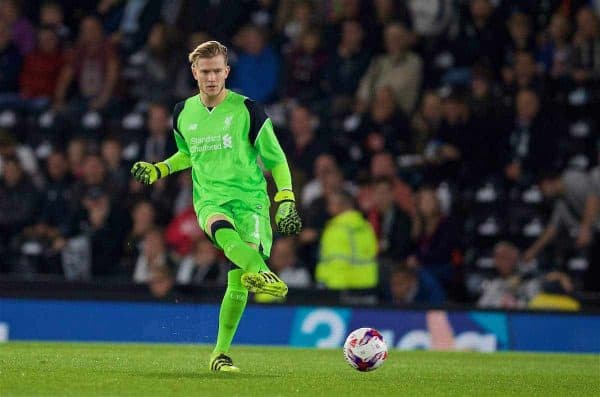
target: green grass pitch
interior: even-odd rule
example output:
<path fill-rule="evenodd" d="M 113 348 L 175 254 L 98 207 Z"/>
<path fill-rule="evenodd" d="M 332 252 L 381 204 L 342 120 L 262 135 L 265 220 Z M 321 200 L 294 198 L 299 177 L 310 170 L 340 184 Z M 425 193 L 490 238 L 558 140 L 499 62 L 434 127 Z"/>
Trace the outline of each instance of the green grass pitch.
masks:
<path fill-rule="evenodd" d="M 368 373 L 361 373 L 352 369 L 345 362 L 340 349 L 328 350 L 233 346 L 232 356 L 243 372 L 237 374 L 214 374 L 207 370 L 207 357 L 211 348 L 199 345 L 20 343 L 11 342 L 0 345 L 0 396 L 269 396 L 536 396 L 600 396 L 600 355 L 496 353 L 488 354 L 468 353 L 412 352 L 391 351 L 388 361 L 378 370 Z"/>

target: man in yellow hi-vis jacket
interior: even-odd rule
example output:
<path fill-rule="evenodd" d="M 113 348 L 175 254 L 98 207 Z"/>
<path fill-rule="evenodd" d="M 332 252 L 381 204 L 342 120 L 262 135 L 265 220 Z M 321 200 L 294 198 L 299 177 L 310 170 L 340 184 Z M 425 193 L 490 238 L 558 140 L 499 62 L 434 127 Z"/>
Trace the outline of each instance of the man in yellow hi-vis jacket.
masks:
<path fill-rule="evenodd" d="M 344 192 L 337 192 L 330 195 L 328 202 L 328 210 L 333 217 L 326 225 L 321 240 L 319 259 L 316 269 L 316 280 L 329 289 L 366 289 L 376 287 L 378 282 L 378 265 L 376 260 L 377 250 L 377 239 L 372 227 L 359 211 L 354 209 L 352 197 Z"/>

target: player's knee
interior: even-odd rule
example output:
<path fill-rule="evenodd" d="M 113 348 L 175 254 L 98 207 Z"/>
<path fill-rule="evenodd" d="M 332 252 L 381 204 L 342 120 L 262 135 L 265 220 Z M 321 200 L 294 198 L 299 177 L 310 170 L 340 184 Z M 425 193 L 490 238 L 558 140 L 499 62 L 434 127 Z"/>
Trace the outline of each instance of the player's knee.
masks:
<path fill-rule="evenodd" d="M 210 232 L 213 239 L 216 239 L 216 234 L 218 230 L 225 229 L 230 229 L 235 230 L 235 228 L 231 222 L 225 219 L 216 219 L 210 226 Z"/>

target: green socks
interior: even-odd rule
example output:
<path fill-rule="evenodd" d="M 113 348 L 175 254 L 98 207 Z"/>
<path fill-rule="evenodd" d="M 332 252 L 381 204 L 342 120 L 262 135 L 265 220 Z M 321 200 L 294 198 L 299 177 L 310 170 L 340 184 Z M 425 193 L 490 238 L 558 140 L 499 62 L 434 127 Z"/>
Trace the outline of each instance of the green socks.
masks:
<path fill-rule="evenodd" d="M 228 352 L 239 323 L 245 308 L 247 300 L 248 292 L 241 284 L 241 276 L 245 271 L 241 269 L 236 269 L 228 272 L 228 285 L 221 306 L 219 317 L 219 324 L 217 342 L 213 354 L 224 353 Z"/>
<path fill-rule="evenodd" d="M 228 285 L 221 306 L 219 317 L 219 325 L 217 341 L 213 354 L 224 353 L 228 352 L 235 334 L 246 305 L 248 294 L 248 290 L 244 288 L 241 282 L 241 276 L 246 272 L 256 272 L 267 267 L 260 253 L 245 243 L 236 230 L 227 228 L 219 228 L 213 237 L 223 250 L 226 257 L 241 269 L 230 270 L 228 274 Z"/>
<path fill-rule="evenodd" d="M 216 231 L 214 238 L 223 250 L 226 257 L 232 262 L 246 272 L 252 272 L 256 273 L 261 269 L 266 267 L 263 259 L 258 252 L 243 241 L 235 229 L 221 228 Z"/>

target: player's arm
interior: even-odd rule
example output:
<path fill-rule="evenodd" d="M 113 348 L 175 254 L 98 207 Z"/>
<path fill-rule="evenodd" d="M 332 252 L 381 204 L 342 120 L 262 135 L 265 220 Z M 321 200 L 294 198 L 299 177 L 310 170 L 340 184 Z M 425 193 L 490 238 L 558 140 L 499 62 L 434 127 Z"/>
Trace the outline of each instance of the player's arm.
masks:
<path fill-rule="evenodd" d="M 183 103 L 176 105 L 173 119 L 174 135 L 178 151 L 170 157 L 160 162 L 154 164 L 142 161 L 134 163 L 131 172 L 136 180 L 145 184 L 151 184 L 162 178 L 190 167 L 191 165 L 189 149 L 185 140 L 178 127 L 177 122 L 178 117 L 183 107 Z"/>
<path fill-rule="evenodd" d="M 301 220 L 295 206 L 295 197 L 292 188 L 292 180 L 290 171 L 285 154 L 275 134 L 272 123 L 260 105 L 250 100 L 246 100 L 246 105 L 250 113 L 250 125 L 249 138 L 256 148 L 266 169 L 270 170 L 278 191 L 273 199 L 278 204 L 278 208 L 275 217 L 277 228 L 280 233 L 287 235 L 294 235 L 299 233 L 302 227 Z"/>

